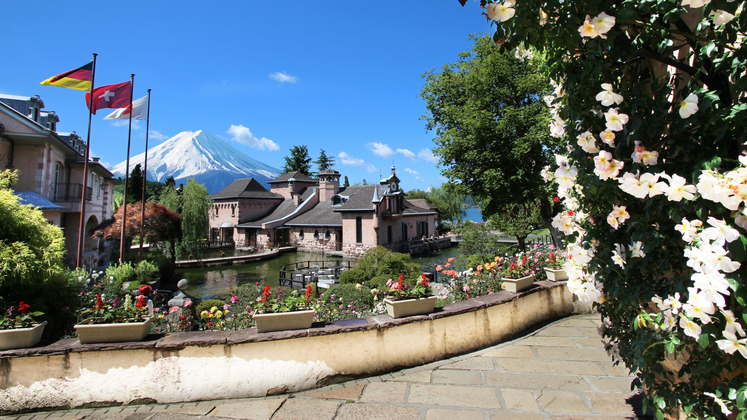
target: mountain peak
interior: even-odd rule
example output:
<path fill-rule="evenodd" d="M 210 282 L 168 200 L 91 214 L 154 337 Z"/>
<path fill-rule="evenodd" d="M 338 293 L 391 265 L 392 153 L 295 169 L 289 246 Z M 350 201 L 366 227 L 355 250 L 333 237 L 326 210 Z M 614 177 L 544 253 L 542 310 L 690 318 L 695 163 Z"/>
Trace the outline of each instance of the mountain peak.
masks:
<path fill-rule="evenodd" d="M 210 194 L 216 193 L 235 179 L 252 177 L 262 183 L 266 182 L 279 176 L 280 170 L 258 161 L 241 152 L 219 138 L 203 130 L 185 131 L 148 150 L 148 180 L 163 182 L 172 175 L 177 184 L 185 184 L 188 178 L 195 178 L 198 183 L 204 183 Z M 138 164 L 144 165 L 145 152 L 130 158 L 130 171 Z M 126 160 L 114 166 L 111 171 L 117 176 L 124 176 Z"/>

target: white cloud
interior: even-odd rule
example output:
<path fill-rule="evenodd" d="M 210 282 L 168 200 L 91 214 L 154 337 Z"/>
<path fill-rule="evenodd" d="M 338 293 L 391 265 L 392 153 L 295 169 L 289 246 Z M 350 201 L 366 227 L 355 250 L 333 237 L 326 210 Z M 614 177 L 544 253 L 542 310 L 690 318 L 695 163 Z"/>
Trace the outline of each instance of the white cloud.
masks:
<path fill-rule="evenodd" d="M 404 171 L 410 174 L 414 175 L 418 175 L 420 174 L 416 171 L 410 168 L 405 168 Z"/>
<path fill-rule="evenodd" d="M 416 176 L 415 179 L 422 183 L 424 182 L 424 180 L 418 176 Z"/>
<path fill-rule="evenodd" d="M 275 72 L 277 73 L 272 73 L 268 75 L 272 79 L 282 83 L 296 83 L 298 79 L 294 76 L 292 76 L 283 72 Z"/>
<path fill-rule="evenodd" d="M 425 148 L 427 149 L 423 149 L 418 153 L 418 157 L 426 161 L 434 163 L 438 163 L 439 160 L 437 156 L 435 156 L 431 150 L 432 149 Z"/>
<path fill-rule="evenodd" d="M 169 138 L 168 136 L 163 134 L 158 131 L 153 130 L 149 130 L 149 138 L 161 141 L 165 140 Z"/>
<path fill-rule="evenodd" d="M 376 142 L 371 143 L 366 143 L 366 147 L 370 150 L 376 155 L 386 159 L 388 159 L 396 153 L 387 145 L 382 143 Z"/>
<path fill-rule="evenodd" d="M 242 125 L 231 125 L 227 133 L 231 134 L 231 140 L 238 143 L 244 144 L 254 149 L 275 151 L 279 150 L 279 146 L 273 141 L 264 137 L 258 138 L 252 134 L 250 130 Z"/>
<path fill-rule="evenodd" d="M 128 127 L 129 125 L 129 119 L 122 119 L 118 120 L 113 120 L 111 121 L 111 125 L 115 127 Z M 132 129 L 134 130 L 138 130 L 141 128 L 139 122 L 139 120 L 132 120 Z"/>
<path fill-rule="evenodd" d="M 407 149 L 402 149 L 398 148 L 397 150 L 396 148 L 396 153 L 400 153 L 404 155 L 407 158 L 413 161 L 415 161 L 415 154 L 411 151 Z"/>
<path fill-rule="evenodd" d="M 340 152 L 338 155 L 342 164 L 354 166 L 364 166 L 369 173 L 374 173 L 378 171 L 378 170 L 374 165 L 366 163 L 363 159 L 353 157 L 344 152 Z"/>

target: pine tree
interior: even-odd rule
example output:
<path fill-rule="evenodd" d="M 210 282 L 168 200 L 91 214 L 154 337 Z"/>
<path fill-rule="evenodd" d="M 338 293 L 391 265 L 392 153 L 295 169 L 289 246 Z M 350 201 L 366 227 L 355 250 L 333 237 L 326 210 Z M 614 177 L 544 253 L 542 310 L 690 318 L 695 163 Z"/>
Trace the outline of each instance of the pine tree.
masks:
<path fill-rule="evenodd" d="M 336 164 L 334 156 L 327 156 L 325 150 L 321 148 L 319 158 L 311 163 L 318 165 L 319 172 L 331 168 Z"/>
<path fill-rule="evenodd" d="M 285 173 L 297 171 L 308 176 L 312 176 L 311 167 L 311 159 L 309 156 L 308 149 L 306 145 L 294 146 L 290 151 L 290 156 L 285 156 L 285 164 L 282 171 Z"/>

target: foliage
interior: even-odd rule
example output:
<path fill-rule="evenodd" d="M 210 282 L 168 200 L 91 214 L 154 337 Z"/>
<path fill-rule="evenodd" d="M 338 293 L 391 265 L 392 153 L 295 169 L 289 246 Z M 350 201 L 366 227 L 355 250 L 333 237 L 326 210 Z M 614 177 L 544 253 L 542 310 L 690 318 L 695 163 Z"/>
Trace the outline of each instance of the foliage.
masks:
<path fill-rule="evenodd" d="M 285 163 L 282 169 L 283 173 L 287 173 L 297 171 L 308 176 L 312 176 L 311 167 L 311 159 L 306 145 L 302 145 L 300 146 L 294 146 L 290 150 L 290 156 L 284 157 Z"/>
<path fill-rule="evenodd" d="M 161 242 L 175 243 L 181 236 L 181 226 L 182 216 L 172 211 L 163 205 L 152 202 L 146 202 L 144 224 L 144 230 L 146 238 L 150 244 Z M 139 202 L 127 207 L 126 236 L 130 242 L 133 237 L 140 234 L 141 204 Z M 122 226 L 122 208 L 120 208 L 114 216 L 113 222 L 107 226 L 94 232 L 94 237 L 102 237 L 108 239 L 119 239 Z"/>
<path fill-rule="evenodd" d="M 202 300 L 195 306 L 195 310 L 197 314 L 199 314 L 205 311 L 209 311 L 213 306 L 221 308 L 227 303 L 225 301 L 218 299 L 210 299 L 206 300 Z"/>
<path fill-rule="evenodd" d="M 526 249 L 525 239 L 532 232 L 536 230 L 541 229 L 543 225 L 540 214 L 540 200 L 534 199 L 525 203 L 517 204 L 509 204 L 499 209 L 499 211 L 490 216 L 489 225 L 504 234 L 516 237 L 518 242 L 518 248 L 522 251 Z"/>
<path fill-rule="evenodd" d="M 503 262 L 503 268 L 500 272 L 502 278 L 518 279 L 524 277 L 534 274 L 536 267 L 532 264 L 532 260 L 530 260 L 526 254 L 521 258 Z"/>
<path fill-rule="evenodd" d="M 185 304 L 184 308 L 176 306 L 169 308 L 167 306 L 154 308 L 154 320 L 151 327 L 151 332 L 155 334 L 163 334 L 173 332 L 180 332 L 191 331 L 195 325 L 194 312 L 194 308 Z"/>
<path fill-rule="evenodd" d="M 733 263 L 745 260 L 747 245 L 744 200 L 735 193 L 745 190 L 743 146 L 747 107 L 744 89 L 747 84 L 747 51 L 741 43 L 747 28 L 747 14 L 740 12 L 744 2 L 713 1 L 705 2 L 671 0 L 601 2 L 584 0 L 545 3 L 517 2 L 514 17 L 497 24 L 494 39 L 506 53 L 530 46 L 546 54 L 550 75 L 558 84 L 553 132 L 570 146 L 567 156 L 560 156 L 544 176 L 558 182 L 558 196 L 567 208 L 555 218 L 555 224 L 570 236 L 566 266 L 571 290 L 582 300 L 594 303 L 604 319 L 603 330 L 609 352 L 616 354 L 646 387 L 647 405 L 661 418 L 679 411 L 691 418 L 719 418 L 734 410 L 734 417 L 744 418 L 747 411 L 747 377 L 744 329 L 747 300 L 744 284 L 747 266 Z M 667 371 L 664 365 L 673 359 L 682 365 L 678 372 Z"/>
<path fill-rule="evenodd" d="M 159 267 L 147 260 L 141 260 L 138 264 L 134 269 L 135 278 L 138 282 L 142 284 L 146 284 L 154 280 L 155 276 L 159 272 Z"/>
<path fill-rule="evenodd" d="M 138 164 L 132 169 L 127 185 L 127 200 L 128 204 L 142 201 L 143 185 L 143 176 L 140 163 Z"/>
<path fill-rule="evenodd" d="M 478 224 L 468 220 L 461 226 L 453 231 L 462 236 L 462 241 L 460 244 L 460 252 L 465 255 L 472 255 L 476 254 L 483 255 L 494 255 L 500 252 L 502 246 L 498 241 L 498 236 L 491 233 L 490 227 L 486 224 Z"/>
<path fill-rule="evenodd" d="M 183 255 L 192 255 L 198 258 L 202 255 L 203 248 L 197 244 L 205 239 L 209 228 L 209 212 L 212 205 L 212 200 L 203 184 L 198 184 L 194 178 L 189 178 L 182 194 L 183 205 L 181 214 L 183 218 L 182 225 L 182 234 L 181 251 Z"/>
<path fill-rule="evenodd" d="M 16 307 L 12 305 L 3 312 L 7 315 L 0 316 L 0 330 L 27 328 L 33 327 L 39 324 L 40 320 L 34 319 L 44 315 L 44 313 L 39 311 L 30 312 L 31 306 L 22 301 Z"/>
<path fill-rule="evenodd" d="M 444 221 L 457 222 L 463 220 L 465 216 L 464 205 L 464 196 L 449 184 L 443 184 L 442 186 L 433 188 L 426 192 L 418 189 L 412 190 L 406 193 L 406 199 L 425 199 L 431 204 L 437 207 L 439 211 L 439 221 Z"/>
<path fill-rule="evenodd" d="M 136 274 L 136 270 L 129 261 L 118 264 L 113 264 L 107 267 L 105 275 L 102 279 L 102 281 L 116 287 L 121 287 L 123 283 L 129 281 Z M 94 272 L 92 276 L 95 282 L 99 275 L 99 274 Z"/>
<path fill-rule="evenodd" d="M 333 287 L 321 294 L 314 304 L 315 315 L 314 322 L 332 322 L 340 320 L 360 318 L 367 316 L 375 316 L 385 313 L 385 308 L 379 300 L 378 291 L 370 289 L 361 285 L 347 284 Z"/>
<path fill-rule="evenodd" d="M 47 320 L 48 324 L 44 332 L 45 337 L 57 337 L 66 333 L 72 323 L 71 319 L 77 306 L 75 283 L 64 263 L 65 249 L 65 239 L 60 228 L 47 222 L 40 210 L 21 205 L 10 186 L 18 180 L 18 171 L 6 171 L 0 172 L 0 218 L 2 225 L 0 232 L 0 306 L 7 308 L 12 304 L 22 301 L 44 314 L 40 320 Z"/>
<path fill-rule="evenodd" d="M 355 284 L 360 283 L 362 284 L 368 281 L 370 278 L 365 271 L 359 268 L 355 268 L 342 272 L 339 277 L 339 284 Z"/>
<path fill-rule="evenodd" d="M 432 289 L 424 273 L 421 278 L 413 284 L 408 284 L 404 282 L 404 275 L 400 273 L 398 282 L 395 282 L 390 279 L 386 284 L 388 288 L 387 299 L 395 301 L 411 299 L 420 299 L 434 295 Z"/>
<path fill-rule="evenodd" d="M 182 206 L 183 205 L 182 200 L 181 191 L 176 189 L 173 182 L 173 178 L 171 178 L 171 182 L 167 182 L 163 189 L 162 189 L 158 199 L 158 202 L 173 211 L 181 214 Z"/>
<path fill-rule="evenodd" d="M 364 271 L 369 278 L 381 277 L 396 278 L 400 273 L 404 274 L 406 279 L 412 281 L 416 280 L 420 275 L 420 266 L 411 262 L 411 255 L 391 252 L 382 246 L 377 246 L 366 251 L 363 256 L 358 262 L 356 268 Z"/>
<path fill-rule="evenodd" d="M 271 313 L 278 313 L 294 311 L 307 310 L 312 308 L 311 302 L 312 294 L 312 286 L 308 285 L 305 294 L 301 294 L 295 289 L 288 291 L 278 287 L 273 295 L 270 284 L 267 284 L 262 291 L 262 294 L 258 300 L 253 306 L 254 314 Z"/>
<path fill-rule="evenodd" d="M 543 219 L 547 227 L 551 228 L 551 192 L 540 176 L 541 169 L 554 160 L 553 153 L 560 150 L 561 143 L 549 135 L 550 110 L 541 98 L 552 91 L 551 83 L 542 70 L 545 64 L 542 54 L 517 54 L 512 50 L 501 49 L 487 36 L 473 37 L 474 45 L 471 50 L 460 54 L 458 63 L 444 65 L 439 72 L 429 71 L 424 76 L 426 81 L 420 95 L 425 100 L 428 114 L 423 117 L 426 121 L 426 128 L 436 133 L 434 154 L 439 156 L 442 173 L 459 193 L 472 196 L 482 203 L 482 214 L 488 218 L 510 204 L 526 204 L 535 199 L 540 199 Z"/>
<path fill-rule="evenodd" d="M 344 176 L 344 181 L 342 187 L 346 188 L 350 186 L 349 180 L 347 175 Z"/>
<path fill-rule="evenodd" d="M 146 321 L 150 316 L 147 304 L 147 293 L 151 293 L 149 287 L 144 294 L 139 294 L 134 300 L 132 295 L 122 290 L 122 288 L 101 283 L 96 283 L 97 278 L 93 277 L 86 284 L 84 291 L 80 293 L 81 303 L 81 310 L 78 317 L 78 323 L 83 324 L 133 323 Z"/>
<path fill-rule="evenodd" d="M 318 167 L 318 171 L 320 172 L 324 170 L 332 168 L 335 164 L 335 160 L 334 156 L 328 156 L 324 149 L 320 149 L 320 154 L 318 158 L 312 162 Z"/>

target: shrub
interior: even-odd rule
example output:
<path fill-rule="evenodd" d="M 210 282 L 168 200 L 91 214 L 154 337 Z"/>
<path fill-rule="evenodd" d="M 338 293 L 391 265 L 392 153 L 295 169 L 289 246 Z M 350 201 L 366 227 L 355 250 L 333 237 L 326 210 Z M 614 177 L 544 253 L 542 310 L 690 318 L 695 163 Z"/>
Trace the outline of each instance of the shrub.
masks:
<path fill-rule="evenodd" d="M 366 273 L 365 271 L 359 268 L 355 268 L 350 270 L 345 271 L 340 275 L 339 280 L 340 284 L 362 284 L 368 281 L 370 277 Z"/>
<path fill-rule="evenodd" d="M 155 276 L 159 269 L 156 265 L 146 260 L 143 260 L 136 266 L 134 270 L 137 282 L 143 284 L 147 284 L 153 280 Z"/>
<path fill-rule="evenodd" d="M 108 267 L 106 271 L 104 281 L 112 284 L 116 286 L 121 286 L 125 282 L 130 280 L 135 274 L 135 269 L 129 262 L 125 262 L 117 265 L 113 264 Z"/>
<path fill-rule="evenodd" d="M 209 299 L 201 301 L 196 305 L 195 310 L 198 317 L 204 311 L 209 311 L 213 307 L 217 307 L 222 310 L 223 306 L 227 303 L 222 300 L 216 299 Z"/>

